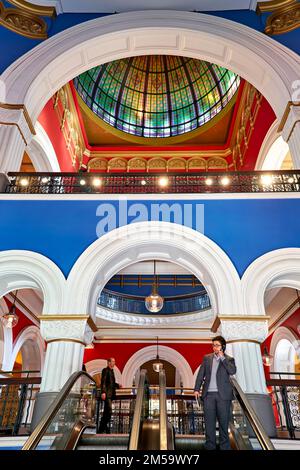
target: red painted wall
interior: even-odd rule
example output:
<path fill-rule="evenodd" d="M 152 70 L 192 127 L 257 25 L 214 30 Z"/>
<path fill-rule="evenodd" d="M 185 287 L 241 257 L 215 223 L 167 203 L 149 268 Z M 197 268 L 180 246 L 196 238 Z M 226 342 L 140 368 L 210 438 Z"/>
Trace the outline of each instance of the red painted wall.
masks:
<path fill-rule="evenodd" d="M 116 360 L 116 365 L 120 370 L 122 372 L 127 362 L 134 353 L 148 346 L 153 345 L 153 343 L 100 343 L 96 343 L 94 349 L 86 349 L 84 356 L 84 363 L 97 359 L 106 359 L 113 356 Z M 211 344 L 209 343 L 202 344 L 186 343 L 178 344 L 180 343 L 159 343 L 159 345 L 164 345 L 177 351 L 184 356 L 191 367 L 193 374 L 201 363 L 204 355 L 212 352 Z"/>
<path fill-rule="evenodd" d="M 255 166 L 260 149 L 264 139 L 270 127 L 276 118 L 275 114 L 273 110 L 267 100 L 263 97 L 259 111 L 257 116 L 252 134 L 250 140 L 248 148 L 245 153 L 244 162 L 243 166 L 238 170 L 249 171 L 253 171 L 255 168 Z"/>
<path fill-rule="evenodd" d="M 53 108 L 52 98 L 50 99 L 44 108 L 39 116 L 38 120 L 45 130 L 48 136 L 51 141 L 57 156 L 58 161 L 62 172 L 73 172 L 78 170 L 72 166 L 72 161 L 71 156 L 66 146 L 66 143 L 62 132 L 60 129 L 59 121 L 56 112 Z"/>

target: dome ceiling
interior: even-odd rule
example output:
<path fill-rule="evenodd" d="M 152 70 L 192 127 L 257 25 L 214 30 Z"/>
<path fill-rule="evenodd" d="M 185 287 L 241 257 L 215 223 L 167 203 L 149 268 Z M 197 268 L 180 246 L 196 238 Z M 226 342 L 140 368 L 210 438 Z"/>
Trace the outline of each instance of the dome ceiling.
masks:
<path fill-rule="evenodd" d="M 126 133 L 139 137 L 152 138 L 174 137 L 195 130 L 210 121 L 226 106 L 237 90 L 240 83 L 240 77 L 225 68 L 203 61 L 190 58 L 174 56 L 153 55 L 127 58 L 107 63 L 85 72 L 74 79 L 74 85 L 81 98 L 96 115 L 115 128 Z"/>

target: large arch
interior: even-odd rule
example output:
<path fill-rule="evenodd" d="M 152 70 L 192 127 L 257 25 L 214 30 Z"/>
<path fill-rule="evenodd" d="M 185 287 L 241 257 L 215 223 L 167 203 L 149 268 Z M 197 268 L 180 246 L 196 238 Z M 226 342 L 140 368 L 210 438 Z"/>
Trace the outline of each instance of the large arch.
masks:
<path fill-rule="evenodd" d="M 55 35 L 21 57 L 10 66 L 1 76 L 5 86 L 7 103 L 25 104 L 34 125 L 47 101 L 59 88 L 79 74 L 99 64 L 129 56 L 149 54 L 165 54 L 182 55 L 206 60 L 228 68 L 237 73 L 256 87 L 266 98 L 273 108 L 278 118 L 282 117 L 288 101 L 292 101 L 293 83 L 300 77 L 300 66 L 298 57 L 294 52 L 265 35 L 246 26 L 220 17 L 190 12 L 153 10 L 118 14 L 95 19 L 75 26 Z"/>
<path fill-rule="evenodd" d="M 12 352 L 12 346 L 13 342 L 12 329 L 8 328 L 5 328 L 1 320 L 0 321 L 0 369 L 5 371 L 6 370 L 10 370 L 10 360 Z M 0 297 L 0 317 L 6 314 L 9 310 L 7 305 L 4 299 Z"/>
<path fill-rule="evenodd" d="M 241 314 L 240 289 L 240 281 L 237 271 L 229 258 L 218 245 L 201 233 L 184 226 L 167 222 L 152 221 L 135 223 L 113 230 L 100 238 L 90 245 L 77 260 L 70 273 L 67 282 L 66 302 L 64 310 L 67 313 L 89 314 L 95 318 L 98 295 L 111 277 L 122 269 L 138 261 L 156 259 L 174 262 L 188 270 L 204 283 L 210 298 L 213 314 Z"/>
<path fill-rule="evenodd" d="M 42 290 L 44 299 L 43 310 L 43 314 L 56 314 L 62 312 L 65 283 L 65 278 L 60 270 L 51 260 L 44 256 L 35 252 L 23 250 L 9 250 L 0 252 L 0 298 L 9 292 L 18 289 L 29 288 Z"/>
<path fill-rule="evenodd" d="M 127 362 L 123 370 L 122 377 L 124 387 L 132 387 L 134 377 L 141 365 L 156 358 L 157 350 L 155 344 L 150 346 L 147 346 L 134 353 Z M 193 376 L 190 366 L 184 357 L 176 350 L 166 346 L 160 345 L 159 348 L 159 355 L 160 359 L 165 360 L 175 366 L 176 371 L 178 371 L 182 380 L 184 388 L 190 388 L 194 387 Z"/>
<path fill-rule="evenodd" d="M 290 372 L 293 374 L 294 370 L 291 370 L 293 365 L 293 361 L 289 353 L 289 349 L 293 349 L 300 359 L 300 341 L 296 334 L 291 329 L 281 326 L 273 334 L 270 346 L 270 354 L 274 357 L 274 361 L 271 366 L 270 370 L 274 373 L 279 371 L 284 372 Z M 282 347 L 282 342 L 286 343 Z M 292 379 L 295 377 L 292 374 Z"/>
<path fill-rule="evenodd" d="M 256 259 L 246 270 L 241 280 L 243 303 L 243 311 L 249 315 L 265 315 L 264 296 L 266 289 L 287 287 L 300 290 L 300 248 L 285 248 L 269 252 Z"/>

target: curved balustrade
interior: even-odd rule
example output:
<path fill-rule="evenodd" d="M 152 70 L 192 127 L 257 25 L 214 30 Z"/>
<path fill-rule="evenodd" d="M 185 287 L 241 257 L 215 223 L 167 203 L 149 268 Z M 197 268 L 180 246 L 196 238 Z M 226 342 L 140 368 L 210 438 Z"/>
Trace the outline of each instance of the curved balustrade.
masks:
<path fill-rule="evenodd" d="M 162 309 L 158 314 L 161 315 L 169 315 L 189 313 L 209 309 L 211 306 L 209 297 L 205 290 L 194 294 L 190 294 L 182 296 L 170 297 L 164 297 L 164 305 Z M 154 315 L 146 309 L 145 304 L 144 297 L 127 295 L 122 295 L 115 292 L 103 289 L 98 299 L 98 305 L 113 310 L 133 314 L 143 314 L 141 315 L 149 314 Z"/>

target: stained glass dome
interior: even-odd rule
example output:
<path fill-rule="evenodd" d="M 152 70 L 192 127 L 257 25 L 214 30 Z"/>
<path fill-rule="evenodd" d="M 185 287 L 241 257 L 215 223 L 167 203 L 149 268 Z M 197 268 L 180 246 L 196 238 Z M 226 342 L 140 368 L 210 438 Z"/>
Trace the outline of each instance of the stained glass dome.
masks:
<path fill-rule="evenodd" d="M 85 72 L 74 79 L 75 88 L 88 107 L 100 118 L 118 130 L 141 137 L 148 137 L 160 138 L 177 136 L 194 130 L 208 122 L 224 108 L 233 96 L 238 88 L 240 81 L 239 76 L 220 66 L 200 60 L 185 57 L 161 55 L 151 55 L 123 59 L 107 63 L 96 67 Z"/>

